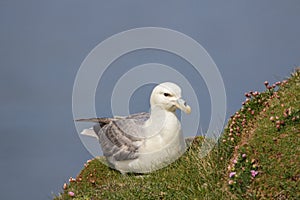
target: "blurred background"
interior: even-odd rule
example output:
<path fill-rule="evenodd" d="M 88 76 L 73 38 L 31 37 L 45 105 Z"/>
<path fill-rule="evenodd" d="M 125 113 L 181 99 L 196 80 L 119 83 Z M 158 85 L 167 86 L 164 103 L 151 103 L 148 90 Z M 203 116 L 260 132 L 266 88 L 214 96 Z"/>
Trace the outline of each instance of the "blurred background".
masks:
<path fill-rule="evenodd" d="M 36 0 L 19 1 L 15 0 L 0 0 L 0 142 L 0 199 L 50 199 L 61 191 L 63 183 L 68 181 L 70 176 L 75 177 L 83 167 L 84 162 L 92 157 L 82 144 L 74 125 L 72 113 L 72 90 L 77 71 L 85 58 L 92 49 L 102 41 L 115 34 L 129 29 L 148 26 L 168 28 L 179 31 L 191 37 L 203 46 L 214 60 L 223 78 L 227 97 L 227 118 L 241 107 L 241 102 L 245 100 L 244 93 L 250 90 L 264 91 L 263 81 L 267 80 L 271 83 L 288 77 L 295 67 L 300 64 L 300 11 L 300 1 L 293 0 L 240 1 L 236 0 L 224 1 L 219 0 L 183 1 L 168 0 L 164 1 L 139 1 L 135 0 L 118 2 L 67 0 L 40 1 Z M 107 95 L 97 91 L 97 114 L 102 117 L 111 115 L 110 104 L 110 91 L 120 76 L 132 67 L 145 63 L 154 62 L 187 69 L 186 76 L 191 76 L 192 81 L 199 82 L 199 88 L 206 87 L 201 78 L 192 76 L 193 72 L 189 70 L 190 66 L 183 60 L 174 55 L 153 50 L 147 50 L 128 54 L 115 61 L 98 84 L 98 89 L 105 88 Z M 146 85 L 135 92 L 130 103 L 130 111 L 149 111 L 147 96 L 155 85 Z M 200 104 L 202 125 L 204 132 L 210 117 L 209 100 L 202 100 Z M 208 95 L 203 89 L 203 96 Z"/>

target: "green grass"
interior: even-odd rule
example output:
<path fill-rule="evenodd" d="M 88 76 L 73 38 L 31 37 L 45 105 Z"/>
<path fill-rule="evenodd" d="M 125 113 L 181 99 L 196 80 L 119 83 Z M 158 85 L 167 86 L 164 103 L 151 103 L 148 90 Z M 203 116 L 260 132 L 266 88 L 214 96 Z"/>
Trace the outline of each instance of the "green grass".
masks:
<path fill-rule="evenodd" d="M 274 88 L 267 85 L 268 89 L 262 93 L 250 92 L 246 94 L 248 100 L 244 102 L 242 108 L 231 117 L 218 143 L 206 157 L 200 159 L 199 154 L 204 138 L 198 137 L 184 155 L 178 160 L 167 167 L 146 175 L 132 174 L 123 175 L 116 171 L 109 168 L 97 159 L 85 164 L 86 166 L 75 179 L 68 183 L 59 196 L 54 199 L 296 199 L 300 197 L 299 190 L 300 166 L 299 153 L 300 118 L 300 71 L 298 70 L 285 82 L 279 83 Z M 69 196 L 69 192 L 74 192 L 74 197 Z"/>

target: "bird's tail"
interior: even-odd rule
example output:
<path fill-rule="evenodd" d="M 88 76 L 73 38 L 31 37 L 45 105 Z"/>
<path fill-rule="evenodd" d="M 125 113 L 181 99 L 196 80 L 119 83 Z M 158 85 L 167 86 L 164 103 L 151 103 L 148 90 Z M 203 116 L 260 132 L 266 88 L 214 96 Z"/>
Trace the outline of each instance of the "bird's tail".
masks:
<path fill-rule="evenodd" d="M 90 129 L 85 129 L 79 134 L 92 137 L 97 138 L 98 138 L 98 136 L 94 130 L 93 128 L 88 128 Z"/>

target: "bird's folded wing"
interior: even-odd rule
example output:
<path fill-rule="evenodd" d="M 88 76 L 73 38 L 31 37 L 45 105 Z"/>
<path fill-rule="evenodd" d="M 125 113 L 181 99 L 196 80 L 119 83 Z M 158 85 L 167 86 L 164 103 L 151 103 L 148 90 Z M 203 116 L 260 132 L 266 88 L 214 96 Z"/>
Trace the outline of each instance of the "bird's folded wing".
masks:
<path fill-rule="evenodd" d="M 103 152 L 105 156 L 110 157 L 110 156 L 117 161 L 130 160 L 138 158 L 138 151 L 139 147 L 144 143 L 145 137 L 143 137 L 143 130 L 142 126 L 147 119 L 149 119 L 149 113 L 140 113 L 134 114 L 121 119 L 109 121 L 111 122 L 99 130 L 103 134 L 98 134 L 100 143 L 102 147 Z"/>
<path fill-rule="evenodd" d="M 112 157 L 117 161 L 134 159 L 138 157 L 138 149 L 143 142 L 145 138 L 139 136 L 141 130 L 140 126 L 136 124 L 133 120 L 129 119 L 121 119 L 123 120 L 112 121 L 108 124 L 99 130 L 98 134 L 100 143 L 102 147 L 103 152 L 105 157 Z"/>
<path fill-rule="evenodd" d="M 150 113 L 138 113 L 122 118 L 119 117 L 115 118 L 100 118 L 80 119 L 75 121 L 94 122 L 98 123 L 93 127 L 96 134 L 98 135 L 104 156 L 108 157 L 112 157 L 115 161 L 130 160 L 138 158 L 138 150 L 140 146 L 141 146 L 145 139 L 143 135 L 143 130 L 142 126 L 147 119 L 149 119 Z"/>

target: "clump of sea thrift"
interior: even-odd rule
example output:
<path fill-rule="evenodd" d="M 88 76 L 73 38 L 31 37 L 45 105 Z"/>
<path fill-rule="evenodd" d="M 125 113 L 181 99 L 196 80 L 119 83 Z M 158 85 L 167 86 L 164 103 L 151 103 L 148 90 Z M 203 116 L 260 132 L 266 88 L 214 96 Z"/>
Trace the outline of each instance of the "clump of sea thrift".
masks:
<path fill-rule="evenodd" d="M 236 172 L 230 172 L 229 177 L 230 178 L 231 178 L 236 175 Z"/>
<path fill-rule="evenodd" d="M 286 108 L 287 107 L 283 104 L 279 105 L 283 108 L 282 115 L 280 116 L 271 116 L 269 120 L 273 123 L 274 123 L 274 127 L 279 131 L 288 123 L 295 122 L 298 120 L 299 120 L 300 111 L 298 108 L 298 110 L 294 108 L 290 107 Z"/>
<path fill-rule="evenodd" d="M 254 179 L 258 174 L 257 168 L 259 167 L 257 161 L 254 157 L 250 160 L 249 161 L 247 154 L 243 152 L 239 154 L 238 155 L 238 156 L 232 160 L 230 165 L 228 167 L 229 172 L 228 177 L 229 177 L 228 184 L 231 189 L 231 190 L 235 190 L 240 189 L 244 192 L 246 192 L 242 190 L 246 190 L 246 186 L 249 185 L 253 178 Z"/>
<path fill-rule="evenodd" d="M 76 179 L 72 177 L 70 177 L 69 180 L 69 182 L 76 182 Z"/>
<path fill-rule="evenodd" d="M 223 138 L 223 143 L 227 143 L 233 147 L 235 158 L 232 159 L 228 167 L 228 185 L 230 185 L 230 188 L 234 190 L 240 188 L 239 190 L 245 190 L 252 180 L 259 175 L 258 172 L 259 165 L 257 160 L 251 155 L 245 153 L 244 144 L 241 146 L 236 146 L 240 140 L 242 134 L 249 134 L 248 130 L 245 130 L 251 122 L 251 120 L 256 118 L 259 113 L 266 113 L 270 106 L 269 100 L 274 98 L 281 99 L 277 90 L 283 85 L 286 84 L 286 81 L 280 82 L 279 81 L 271 85 L 268 81 L 265 81 L 264 84 L 266 88 L 266 91 L 261 93 L 257 91 L 250 91 L 245 93 L 246 100 L 242 104 L 242 108 L 231 117 L 229 124 L 227 128 L 227 138 Z M 283 119 L 279 116 L 271 116 L 270 121 L 275 124 L 278 130 L 283 127 L 286 123 L 285 119 Z M 288 116 L 290 114 L 290 110 L 284 109 L 284 116 Z"/>
<path fill-rule="evenodd" d="M 250 130 L 246 129 L 252 124 L 252 120 L 256 118 L 259 114 L 266 115 L 273 108 L 270 100 L 274 99 L 275 101 L 280 100 L 281 92 L 278 90 L 282 87 L 286 87 L 288 80 L 278 81 L 271 85 L 268 81 L 263 82 L 266 89 L 266 92 L 250 91 L 243 94 L 246 98 L 244 102 L 242 102 L 242 108 L 231 117 L 227 127 L 226 127 L 224 136 L 221 141 L 226 144 L 234 156 L 229 164 L 227 168 L 227 173 L 228 184 L 231 189 L 244 193 L 249 185 L 259 174 L 259 161 L 255 158 L 255 154 L 252 155 L 251 147 L 247 147 L 247 142 L 238 145 L 244 134 L 250 134 Z M 270 116 L 269 120 L 274 124 L 274 128 L 279 131 L 285 127 L 289 123 L 294 123 L 300 119 L 300 109 L 296 110 L 284 104 L 281 105 L 282 111 L 282 115 L 276 115 Z"/>
<path fill-rule="evenodd" d="M 71 191 L 69 191 L 68 194 L 70 197 L 74 197 L 75 195 L 75 193 Z"/>
<path fill-rule="evenodd" d="M 256 175 L 258 174 L 258 171 L 253 170 L 249 171 L 251 172 L 251 175 L 253 178 L 257 176 Z"/>

